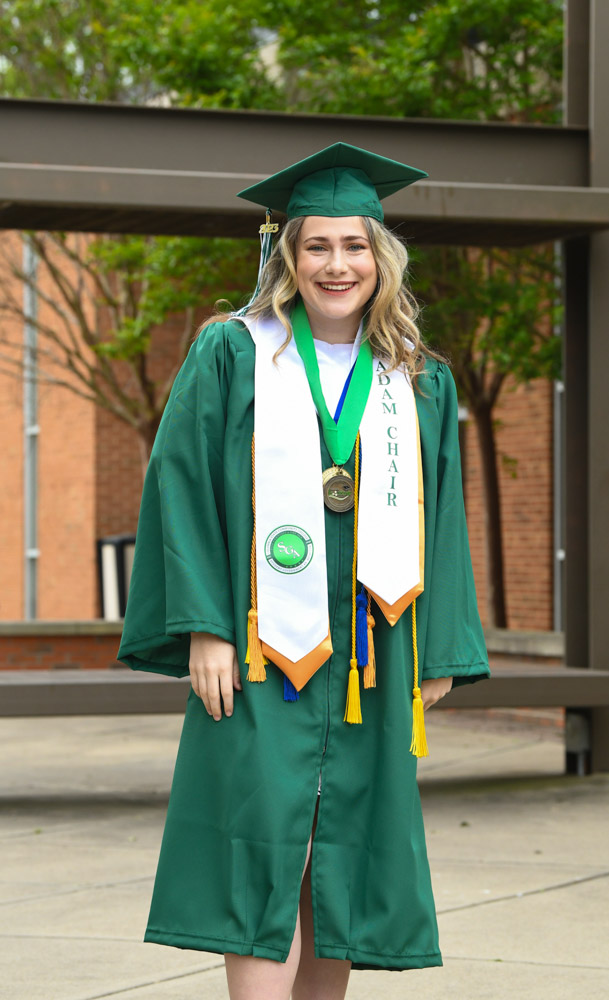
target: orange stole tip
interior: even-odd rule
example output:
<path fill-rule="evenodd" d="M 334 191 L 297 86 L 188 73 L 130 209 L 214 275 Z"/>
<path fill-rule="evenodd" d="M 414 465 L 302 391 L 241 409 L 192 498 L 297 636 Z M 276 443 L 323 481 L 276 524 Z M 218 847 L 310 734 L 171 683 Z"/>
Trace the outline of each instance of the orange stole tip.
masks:
<path fill-rule="evenodd" d="M 391 626 L 395 625 L 405 610 L 409 607 L 413 600 L 423 592 L 423 583 L 419 582 L 418 584 L 400 598 L 395 603 L 390 605 L 369 589 L 367 590 L 383 613 L 386 619 Z"/>
<path fill-rule="evenodd" d="M 315 672 L 327 661 L 332 654 L 333 650 L 330 633 L 329 631 L 325 640 L 298 661 L 292 661 L 281 653 L 269 646 L 263 641 L 261 645 L 264 655 L 286 675 L 298 692 L 302 689 Z"/>

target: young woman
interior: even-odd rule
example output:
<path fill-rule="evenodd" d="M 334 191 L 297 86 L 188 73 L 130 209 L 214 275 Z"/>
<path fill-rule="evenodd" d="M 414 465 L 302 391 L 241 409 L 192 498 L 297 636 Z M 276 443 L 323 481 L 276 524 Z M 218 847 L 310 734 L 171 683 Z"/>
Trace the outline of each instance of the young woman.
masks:
<path fill-rule="evenodd" d="M 156 441 L 145 484 L 120 658 L 133 668 L 192 677 L 145 940 L 224 954 L 231 1000 L 338 1000 L 345 995 L 350 969 L 415 969 L 441 964 L 416 777 L 416 757 L 426 753 L 423 713 L 456 685 L 486 677 L 488 666 L 475 598 L 461 487 L 455 386 L 448 367 L 420 341 L 414 301 L 403 283 L 408 256 L 402 243 L 384 227 L 380 198 L 426 175 L 421 171 L 339 142 L 247 190 L 241 195 L 289 217 L 248 308 L 204 326 L 176 380 Z"/>

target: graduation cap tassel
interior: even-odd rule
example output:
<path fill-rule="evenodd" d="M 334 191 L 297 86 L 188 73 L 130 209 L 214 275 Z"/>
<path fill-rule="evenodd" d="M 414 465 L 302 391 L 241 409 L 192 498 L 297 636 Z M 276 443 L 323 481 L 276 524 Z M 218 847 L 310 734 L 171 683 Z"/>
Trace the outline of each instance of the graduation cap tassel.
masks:
<path fill-rule="evenodd" d="M 257 592 L 256 567 L 256 518 L 255 495 L 255 445 L 254 436 L 252 436 L 251 452 L 252 456 L 252 497 L 253 527 L 251 551 L 251 606 L 248 616 L 248 644 L 245 662 L 249 666 L 247 680 L 251 682 L 266 682 L 266 672 L 265 667 L 269 662 L 263 653 L 258 631 Z"/>
<path fill-rule="evenodd" d="M 232 315 L 238 316 L 245 315 L 252 304 L 259 294 L 261 286 L 263 271 L 271 255 L 273 247 L 273 234 L 278 232 L 278 223 L 272 223 L 272 210 L 266 209 L 266 222 L 260 226 L 259 230 L 261 247 L 259 266 L 256 285 L 255 289 L 247 304 Z"/>
<path fill-rule="evenodd" d="M 360 438 L 358 433 L 355 445 L 354 503 L 354 545 L 352 571 L 352 647 L 344 722 L 362 724 L 359 671 L 356 650 L 357 598 L 357 546 L 358 512 L 359 470 Z"/>
<path fill-rule="evenodd" d="M 413 703 L 413 719 L 412 738 L 410 752 L 417 757 L 423 757 L 428 756 L 428 749 L 425 732 L 424 709 L 419 685 L 417 636 L 416 621 L 416 598 L 412 603 L 412 627 L 414 670 Z"/>

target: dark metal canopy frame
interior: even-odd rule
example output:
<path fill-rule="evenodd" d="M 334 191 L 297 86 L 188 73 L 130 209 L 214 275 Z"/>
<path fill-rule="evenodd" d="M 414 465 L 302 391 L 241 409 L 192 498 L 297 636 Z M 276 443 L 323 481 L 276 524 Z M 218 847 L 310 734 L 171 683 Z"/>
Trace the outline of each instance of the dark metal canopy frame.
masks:
<path fill-rule="evenodd" d="M 168 109 L 46 101 L 0 100 L 0 228 L 245 237 L 257 233 L 260 211 L 235 197 L 238 190 L 339 139 L 427 169 L 431 178 L 385 199 L 386 221 L 415 243 L 520 246 L 552 240 L 563 240 L 565 315 L 565 494 L 566 516 L 565 626 L 566 666 L 609 672 L 609 192 L 609 3 L 605 0 L 570 0 L 566 7 L 564 125 L 557 126 L 235 111 Z M 584 714 L 592 770 L 609 770 L 609 708 L 592 695 Z M 523 704 L 539 704 L 535 676 L 523 680 Z"/>

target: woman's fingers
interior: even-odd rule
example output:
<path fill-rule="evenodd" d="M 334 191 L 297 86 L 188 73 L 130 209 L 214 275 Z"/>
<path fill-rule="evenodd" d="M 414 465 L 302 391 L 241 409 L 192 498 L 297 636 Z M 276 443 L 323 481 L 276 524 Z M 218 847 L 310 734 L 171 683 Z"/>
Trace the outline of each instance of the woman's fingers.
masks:
<path fill-rule="evenodd" d="M 197 680 L 197 687 L 193 681 L 192 685 L 195 692 L 201 699 L 207 712 L 211 715 L 212 713 L 208 695 L 206 682 L 204 676 L 196 674 Z M 191 683 L 192 681 L 192 672 L 191 674 Z"/>
<path fill-rule="evenodd" d="M 241 679 L 238 659 L 236 653 L 233 662 L 233 684 L 234 688 L 238 690 L 242 690 L 242 684 Z"/>
<path fill-rule="evenodd" d="M 220 697 L 220 682 L 217 674 L 210 671 L 206 679 L 207 687 L 207 691 L 211 713 L 216 721 L 219 721 L 222 716 L 222 709 Z"/>
<path fill-rule="evenodd" d="M 421 696 L 424 708 L 426 710 L 435 704 L 451 690 L 452 686 L 452 677 L 446 678 L 437 678 L 426 680 L 421 683 Z"/>
<path fill-rule="evenodd" d="M 223 671 L 220 675 L 219 680 L 221 697 L 224 705 L 224 711 L 227 717 L 230 717 L 233 713 L 233 682 L 232 671 Z M 216 717 L 214 712 L 214 718 Z"/>
<path fill-rule="evenodd" d="M 192 687 L 195 694 L 200 697 L 208 713 L 217 721 L 221 720 L 223 708 L 227 716 L 232 715 L 234 710 L 233 695 L 233 688 L 241 689 L 241 685 L 238 662 L 235 647 L 226 641 L 212 634 L 206 633 L 191 633 L 191 647 L 189 665 Z"/>

